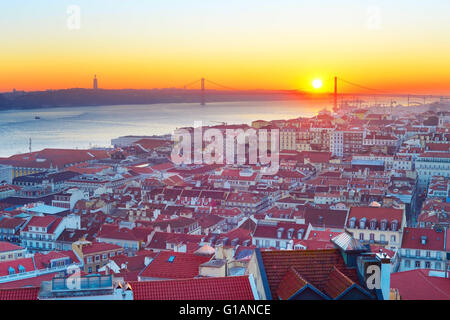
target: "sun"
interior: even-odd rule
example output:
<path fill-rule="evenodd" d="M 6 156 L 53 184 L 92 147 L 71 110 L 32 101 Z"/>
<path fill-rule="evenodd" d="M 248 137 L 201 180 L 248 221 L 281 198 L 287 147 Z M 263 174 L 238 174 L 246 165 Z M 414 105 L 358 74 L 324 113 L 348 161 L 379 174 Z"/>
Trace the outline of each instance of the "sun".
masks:
<path fill-rule="evenodd" d="M 313 88 L 318 89 L 320 89 L 323 85 L 323 83 L 321 79 L 316 79 L 314 80 L 313 80 L 312 84 Z"/>

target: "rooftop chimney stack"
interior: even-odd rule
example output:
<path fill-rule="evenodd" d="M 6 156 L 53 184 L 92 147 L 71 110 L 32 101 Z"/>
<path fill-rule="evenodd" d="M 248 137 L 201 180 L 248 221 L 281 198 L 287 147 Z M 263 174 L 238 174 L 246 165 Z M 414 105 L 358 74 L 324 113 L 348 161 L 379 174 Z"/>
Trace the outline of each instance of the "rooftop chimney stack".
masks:
<path fill-rule="evenodd" d="M 378 253 L 377 252 L 376 257 L 381 263 L 381 276 L 380 283 L 383 300 L 390 300 L 390 288 L 391 266 L 391 258 L 385 253 Z"/>

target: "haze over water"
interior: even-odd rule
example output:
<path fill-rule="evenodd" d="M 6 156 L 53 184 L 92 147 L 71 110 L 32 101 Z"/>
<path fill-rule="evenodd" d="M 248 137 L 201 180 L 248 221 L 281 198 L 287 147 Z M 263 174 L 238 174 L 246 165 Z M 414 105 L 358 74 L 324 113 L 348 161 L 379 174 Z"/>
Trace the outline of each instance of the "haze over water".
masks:
<path fill-rule="evenodd" d="M 224 121 L 229 124 L 244 123 L 249 124 L 255 120 L 287 119 L 313 116 L 321 109 L 330 107 L 330 101 L 246 101 L 244 102 L 228 102 L 208 103 L 205 107 L 195 103 L 107 106 L 54 108 L 42 109 L 0 111 L 0 157 L 6 157 L 14 154 L 28 152 L 29 138 L 32 138 L 32 151 L 36 151 L 46 148 L 75 148 L 106 147 L 110 146 L 112 138 L 127 135 L 150 135 L 171 134 L 177 127 L 193 126 L 195 121 L 202 121 L 204 125 L 217 125 Z M 36 120 L 36 115 L 42 119 Z"/>

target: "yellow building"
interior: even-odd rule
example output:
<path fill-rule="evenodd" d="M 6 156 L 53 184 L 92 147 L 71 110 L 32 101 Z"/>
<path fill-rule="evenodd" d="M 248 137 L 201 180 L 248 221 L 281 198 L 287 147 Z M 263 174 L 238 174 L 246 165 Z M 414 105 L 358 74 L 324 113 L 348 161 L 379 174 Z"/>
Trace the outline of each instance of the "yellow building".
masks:
<path fill-rule="evenodd" d="M 270 124 L 268 121 L 260 120 L 256 120 L 251 123 L 251 126 L 256 129 L 259 129 L 266 126 Z"/>
<path fill-rule="evenodd" d="M 352 207 L 349 211 L 346 222 L 346 230 L 356 239 L 365 244 L 372 244 L 384 246 L 386 248 L 392 250 L 396 250 L 400 248 L 402 239 L 402 233 L 406 223 L 405 209 L 381 207 L 377 207 Z"/>
<path fill-rule="evenodd" d="M 5 242 L 1 241 L 0 244 L 0 262 L 9 261 L 24 258 L 26 251 L 26 249 L 20 246 L 13 244 L 9 242 Z"/>

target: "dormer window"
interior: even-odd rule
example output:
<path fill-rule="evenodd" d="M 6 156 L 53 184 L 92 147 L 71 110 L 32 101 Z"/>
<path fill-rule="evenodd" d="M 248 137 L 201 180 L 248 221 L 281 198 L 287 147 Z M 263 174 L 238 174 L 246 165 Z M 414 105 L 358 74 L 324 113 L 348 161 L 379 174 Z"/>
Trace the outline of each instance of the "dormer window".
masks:
<path fill-rule="evenodd" d="M 397 231 L 398 227 L 398 222 L 397 220 L 393 220 L 391 223 L 391 231 Z"/>
<path fill-rule="evenodd" d="M 356 217 L 352 217 L 349 222 L 349 227 L 351 228 L 355 228 L 356 222 Z"/>
<path fill-rule="evenodd" d="M 359 223 L 359 228 L 361 229 L 365 229 L 366 225 L 366 220 L 367 220 L 365 217 L 361 219 Z"/>
<path fill-rule="evenodd" d="M 421 244 L 424 245 L 427 243 L 427 237 L 425 236 L 421 236 Z"/>
<path fill-rule="evenodd" d="M 293 227 L 292 229 L 291 227 L 288 231 L 288 236 L 287 234 L 288 238 L 288 239 L 292 239 L 294 231 Z"/>
<path fill-rule="evenodd" d="M 298 229 L 297 236 L 298 240 L 302 240 L 304 232 L 304 229 L 300 229 L 299 231 Z"/>
<path fill-rule="evenodd" d="M 377 220 L 375 219 L 371 219 L 370 222 L 370 228 L 371 230 L 375 230 L 377 225 Z"/>
<path fill-rule="evenodd" d="M 8 269 L 9 276 L 10 275 L 16 274 L 15 273 L 15 271 L 13 267 L 12 269 L 11 265 Z"/>
<path fill-rule="evenodd" d="M 277 238 L 280 239 L 281 239 L 283 231 L 284 231 L 284 228 L 279 228 L 277 231 Z"/>
<path fill-rule="evenodd" d="M 387 228 L 388 221 L 385 219 L 383 219 L 382 221 L 381 219 L 380 228 L 382 231 L 385 231 Z"/>

